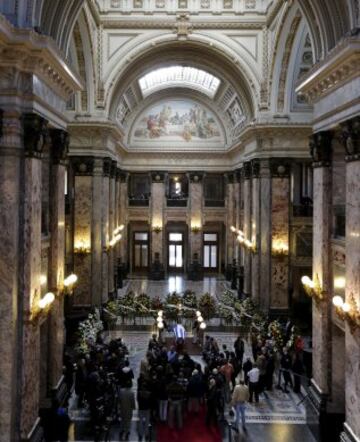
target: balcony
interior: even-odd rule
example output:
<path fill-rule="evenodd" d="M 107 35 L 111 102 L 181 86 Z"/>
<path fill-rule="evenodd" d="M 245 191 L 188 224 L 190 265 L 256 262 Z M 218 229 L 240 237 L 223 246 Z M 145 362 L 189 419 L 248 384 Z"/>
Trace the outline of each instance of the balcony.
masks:
<path fill-rule="evenodd" d="M 167 198 L 167 207 L 187 207 L 188 198 Z"/>
<path fill-rule="evenodd" d="M 206 201 L 205 199 L 205 207 L 225 207 L 225 200 L 211 200 L 207 199 Z"/>

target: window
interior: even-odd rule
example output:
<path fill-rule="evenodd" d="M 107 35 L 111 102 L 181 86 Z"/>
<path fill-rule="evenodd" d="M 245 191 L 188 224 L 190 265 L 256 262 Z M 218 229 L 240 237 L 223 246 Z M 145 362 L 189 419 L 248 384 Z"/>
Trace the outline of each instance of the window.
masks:
<path fill-rule="evenodd" d="M 203 244 L 204 242 L 203 250 L 204 264 L 204 268 L 208 270 L 216 270 L 218 261 L 218 233 L 203 233 Z"/>
<path fill-rule="evenodd" d="M 147 241 L 148 239 L 148 233 L 144 232 L 136 232 L 135 235 L 135 240 L 143 241 Z"/>
<path fill-rule="evenodd" d="M 181 242 L 182 240 L 182 235 L 183 237 L 182 233 L 170 233 L 169 236 L 169 241 L 174 242 Z"/>
<path fill-rule="evenodd" d="M 212 98 L 214 97 L 220 84 L 220 80 L 218 78 L 207 72 L 196 68 L 183 66 L 168 66 L 170 67 L 160 68 L 152 71 L 139 79 L 139 85 L 144 97 L 145 97 L 158 90 L 170 87 L 186 87 L 199 90 Z"/>

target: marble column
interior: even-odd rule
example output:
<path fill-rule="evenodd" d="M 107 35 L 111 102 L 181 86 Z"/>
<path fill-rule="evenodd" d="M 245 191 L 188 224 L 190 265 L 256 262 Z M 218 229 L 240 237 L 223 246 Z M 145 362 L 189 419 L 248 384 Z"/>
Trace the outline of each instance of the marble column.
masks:
<path fill-rule="evenodd" d="M 97 228 L 92 224 L 93 212 L 93 189 L 100 187 L 95 185 L 95 178 L 93 183 L 93 178 L 95 162 L 94 157 L 77 157 L 71 159 L 73 164 L 74 172 L 74 271 L 78 278 L 78 282 L 74 292 L 73 301 L 74 305 L 87 306 L 100 303 L 99 297 L 101 293 L 101 287 L 99 287 L 99 280 L 101 284 L 100 272 L 92 264 L 96 256 L 97 249 L 95 247 L 94 231 Z M 101 200 L 101 190 L 98 198 L 94 200 L 95 204 Z"/>
<path fill-rule="evenodd" d="M 201 230 L 203 223 L 203 216 L 202 212 L 203 202 L 203 183 L 202 185 L 203 174 L 198 172 L 191 172 L 190 175 L 190 192 L 189 196 L 190 200 L 190 217 L 189 221 L 190 231 L 190 252 L 189 261 L 192 262 L 194 257 L 195 252 L 197 254 L 200 262 L 202 262 L 202 252 L 201 248 L 202 244 L 202 239 Z"/>
<path fill-rule="evenodd" d="M 351 303 L 353 297 L 359 310 L 360 308 L 360 116 L 347 122 L 343 126 L 343 138 L 346 151 L 346 251 L 346 286 L 345 293 L 346 301 Z M 346 356 L 345 371 L 346 422 L 344 426 L 344 431 L 341 437 L 342 441 L 349 442 L 360 438 L 360 329 L 358 328 L 353 332 L 346 323 L 345 336 Z"/>
<path fill-rule="evenodd" d="M 251 191 L 252 195 L 251 226 L 251 240 L 255 248 L 254 252 L 251 257 L 251 287 L 252 289 L 251 294 L 253 301 L 259 304 L 260 296 L 260 253 L 259 249 L 260 227 L 260 164 L 259 160 L 253 160 L 251 164 L 252 168 L 252 180 Z"/>
<path fill-rule="evenodd" d="M 331 171 L 330 167 L 332 154 L 331 137 L 330 132 L 322 132 L 312 135 L 310 146 L 313 163 L 314 201 L 313 228 L 313 279 L 318 279 L 320 285 L 325 293 L 325 300 L 319 303 L 313 301 L 312 311 L 313 337 L 313 373 L 311 393 L 318 410 L 325 410 L 326 404 L 326 399 L 330 389 L 330 378 L 328 369 L 331 363 L 331 300 L 329 295 L 332 287 L 332 270 L 330 261 L 331 253 L 331 216 L 332 194 Z"/>
<path fill-rule="evenodd" d="M 23 177 L 24 172 L 23 165 L 22 130 L 20 114 L 15 111 L 4 111 L 2 118 L 2 135 L 0 141 L 0 208 L 1 218 L 0 241 L 1 248 L 0 259 L 0 290 L 1 294 L 0 303 L 0 348 L 1 352 L 0 367 L 0 442 L 7 442 L 15 440 L 19 424 L 17 417 L 20 399 L 19 395 L 21 374 L 18 370 L 21 366 L 18 352 L 20 327 L 21 319 L 18 318 L 18 311 L 21 307 L 19 267 L 20 266 L 19 253 L 23 237 L 20 233 L 20 219 L 22 215 Z"/>
<path fill-rule="evenodd" d="M 155 262 L 154 261 L 155 252 L 159 254 L 159 260 L 163 265 L 163 253 L 164 231 L 164 215 L 165 193 L 165 174 L 161 172 L 152 172 L 151 197 L 151 225 L 152 229 L 151 236 L 151 262 Z M 160 227 L 161 231 L 154 230 L 154 227 Z"/>
<path fill-rule="evenodd" d="M 271 252 L 272 256 L 271 261 L 271 287 L 270 308 L 274 310 L 287 310 L 289 306 L 288 297 L 289 299 L 289 217 L 290 195 L 290 166 L 288 162 L 280 159 L 271 159 L 270 163 L 271 179 Z"/>
<path fill-rule="evenodd" d="M 51 153 L 52 161 L 50 177 L 50 233 L 49 276 L 49 286 L 52 291 L 58 291 L 63 289 L 63 284 L 65 268 L 64 262 L 65 257 L 65 175 L 67 164 L 67 158 L 69 143 L 69 137 L 67 132 L 60 129 L 50 129 L 51 145 Z M 64 336 L 64 300 L 63 296 L 59 296 L 55 301 L 49 316 L 49 384 L 51 389 L 56 389 L 62 376 L 63 364 Z"/>
<path fill-rule="evenodd" d="M 120 227 L 122 223 L 121 220 L 121 195 L 120 191 L 121 175 L 121 170 L 118 168 L 116 168 L 115 194 L 115 225 L 116 227 Z M 124 241 L 124 232 L 125 226 L 124 229 L 120 232 L 122 236 L 121 240 L 116 244 L 115 251 L 115 257 L 114 255 L 115 262 L 115 266 L 117 266 L 118 260 L 120 257 L 121 245 L 121 241 L 122 241 Z"/>
<path fill-rule="evenodd" d="M 20 253 L 22 262 L 20 271 L 21 287 L 20 293 L 24 320 L 22 338 L 22 361 L 21 382 L 21 402 L 20 413 L 21 419 L 20 432 L 23 439 L 27 438 L 38 418 L 40 386 L 40 320 L 34 319 L 32 315 L 38 308 L 38 303 L 41 298 L 41 286 L 40 282 L 41 268 L 41 192 L 42 182 L 41 177 L 42 173 L 41 164 L 42 152 L 47 136 L 47 121 L 35 114 L 23 114 L 23 141 L 25 150 L 24 173 L 24 216 L 23 223 L 20 227 L 23 231 L 23 241 Z"/>
<path fill-rule="evenodd" d="M 120 242 L 120 257 L 123 264 L 128 265 L 130 257 L 130 254 L 128 253 L 128 249 L 130 246 L 128 235 L 128 173 L 123 171 L 121 172 L 120 181 L 120 224 L 123 224 L 125 226 L 123 231 L 122 238 Z"/>
<path fill-rule="evenodd" d="M 259 303 L 261 310 L 267 313 L 270 308 L 271 267 L 271 177 L 269 160 L 261 160 L 260 165 L 260 246 L 260 296 Z"/>
<path fill-rule="evenodd" d="M 103 158 L 93 158 L 92 185 L 91 217 L 91 265 L 92 269 L 91 276 L 91 295 L 92 303 L 99 306 L 102 301 L 102 262 L 103 258 L 102 239 L 102 191 L 103 169 Z"/>
<path fill-rule="evenodd" d="M 229 173 L 226 178 L 227 178 L 226 184 L 227 182 L 226 203 L 227 212 L 226 227 L 226 248 L 227 249 L 225 266 L 233 263 L 233 259 L 236 259 L 235 251 L 236 235 L 231 231 L 231 227 L 236 225 L 235 189 L 235 181 L 233 173 Z"/>
<path fill-rule="evenodd" d="M 245 162 L 243 166 L 244 176 L 243 188 L 244 206 L 244 219 L 243 228 L 244 236 L 246 240 L 251 240 L 251 162 Z M 252 288 L 251 285 L 251 251 L 247 248 L 243 247 L 244 255 L 244 291 L 245 295 L 250 296 Z"/>
<path fill-rule="evenodd" d="M 234 197 L 235 211 L 234 209 L 235 223 L 234 225 L 238 231 L 240 229 L 241 209 L 241 174 L 239 169 L 234 172 Z M 239 265 L 241 265 L 240 256 L 240 247 L 235 235 L 234 236 L 234 257 L 237 261 Z"/>
<path fill-rule="evenodd" d="M 117 164 L 116 161 L 112 161 L 111 166 L 110 174 L 109 191 L 109 239 L 111 240 L 113 236 L 114 231 L 117 226 L 115 218 L 115 201 L 116 195 L 115 191 L 116 183 L 116 168 Z M 115 270 L 115 264 L 116 246 L 109 248 L 109 269 L 108 274 L 109 294 L 113 294 L 115 290 L 114 280 Z"/>
<path fill-rule="evenodd" d="M 101 200 L 102 204 L 101 214 L 102 230 L 102 277 L 102 304 L 108 300 L 109 288 L 109 277 L 108 279 L 109 271 L 109 242 L 111 238 L 110 236 L 112 232 L 110 234 L 109 227 L 110 227 L 109 222 L 110 190 L 110 182 L 111 162 L 111 158 L 104 158 L 103 168 L 102 191 L 102 196 Z"/>

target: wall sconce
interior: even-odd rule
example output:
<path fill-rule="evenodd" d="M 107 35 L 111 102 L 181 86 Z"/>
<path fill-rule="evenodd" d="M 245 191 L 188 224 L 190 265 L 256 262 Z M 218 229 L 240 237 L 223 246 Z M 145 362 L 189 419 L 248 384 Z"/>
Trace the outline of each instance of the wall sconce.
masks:
<path fill-rule="evenodd" d="M 74 253 L 81 255 L 82 254 L 89 254 L 91 251 L 90 244 L 85 242 L 84 240 L 78 240 L 74 245 Z"/>
<path fill-rule="evenodd" d="M 348 323 L 351 333 L 354 334 L 357 328 L 360 328 L 360 311 L 353 295 L 351 295 L 348 302 L 344 302 L 341 296 L 334 296 L 332 300 L 334 307 L 335 305 L 335 310 L 337 314 L 340 318 Z"/>
<path fill-rule="evenodd" d="M 31 311 L 30 320 L 33 322 L 38 321 L 47 314 L 50 310 L 51 306 L 55 299 L 55 297 L 54 293 L 50 292 L 49 292 L 44 295 L 44 297 L 39 300 L 36 305 L 32 307 Z"/>
<path fill-rule="evenodd" d="M 153 231 L 157 234 L 159 234 L 162 230 L 162 226 L 160 225 L 154 225 L 152 228 Z"/>
<path fill-rule="evenodd" d="M 343 277 L 336 277 L 334 280 L 334 288 L 337 289 L 344 289 L 346 285 L 346 279 Z"/>
<path fill-rule="evenodd" d="M 304 287 L 306 294 L 311 297 L 318 303 L 324 299 L 325 292 L 322 289 L 320 285 L 317 275 L 315 277 L 315 281 L 311 280 L 308 276 L 304 276 L 300 279 Z"/>
<path fill-rule="evenodd" d="M 110 241 L 109 243 L 109 247 L 113 247 L 121 240 L 122 236 L 122 235 L 118 233 L 114 236 L 113 237 Z"/>
<path fill-rule="evenodd" d="M 113 232 L 113 236 L 117 236 L 124 228 L 125 226 L 122 224 L 116 228 Z"/>
<path fill-rule="evenodd" d="M 192 224 L 191 229 L 194 234 L 198 234 L 200 231 L 201 227 L 198 225 L 193 225 Z"/>
<path fill-rule="evenodd" d="M 231 226 L 230 229 L 234 234 L 235 232 L 236 234 L 237 230 L 235 226 Z"/>
<path fill-rule="evenodd" d="M 272 255 L 276 257 L 284 257 L 288 255 L 289 253 L 289 248 L 287 243 L 280 241 L 274 240 L 272 246 Z"/>
<path fill-rule="evenodd" d="M 78 278 L 76 274 L 70 274 L 69 276 L 64 279 L 64 294 L 72 294 L 74 286 L 75 283 L 77 282 Z"/>
<path fill-rule="evenodd" d="M 40 276 L 40 285 L 43 286 L 47 283 L 47 276 L 43 274 L 41 275 Z"/>

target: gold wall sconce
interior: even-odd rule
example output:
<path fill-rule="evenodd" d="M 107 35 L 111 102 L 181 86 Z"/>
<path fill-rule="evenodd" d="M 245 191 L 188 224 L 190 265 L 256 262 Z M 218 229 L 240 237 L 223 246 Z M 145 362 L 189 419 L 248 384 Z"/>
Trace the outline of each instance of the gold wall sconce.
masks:
<path fill-rule="evenodd" d="M 288 256 L 289 252 L 289 248 L 287 243 L 283 241 L 274 240 L 272 246 L 272 255 L 275 257 L 284 257 Z"/>
<path fill-rule="evenodd" d="M 51 292 L 47 292 L 43 297 L 38 300 L 36 304 L 32 306 L 30 316 L 30 322 L 34 325 L 38 324 L 41 320 L 41 319 L 46 317 L 47 313 L 48 314 L 55 299 L 55 294 Z"/>
<path fill-rule="evenodd" d="M 156 226 L 155 224 L 152 228 L 153 231 L 157 234 L 159 234 L 162 230 L 162 226 L 158 224 Z"/>
<path fill-rule="evenodd" d="M 73 293 L 74 287 L 77 281 L 78 281 L 78 277 L 76 274 L 72 273 L 64 279 L 64 284 L 63 282 L 64 288 L 64 293 L 65 295 L 69 295 Z"/>
<path fill-rule="evenodd" d="M 83 240 L 78 240 L 80 241 L 76 241 L 74 245 L 74 253 L 81 255 L 85 255 L 91 253 L 91 250 L 90 243 L 86 242 Z"/>
<path fill-rule="evenodd" d="M 358 306 L 353 295 L 350 296 L 348 302 L 344 302 L 343 298 L 337 295 L 333 297 L 332 302 L 335 308 L 336 313 L 340 318 L 348 323 L 351 333 L 354 334 L 357 328 L 360 328 L 360 311 Z"/>
<path fill-rule="evenodd" d="M 320 284 L 317 274 L 314 279 L 315 280 L 310 279 L 308 276 L 304 276 L 300 279 L 304 287 L 306 294 L 314 299 L 316 303 L 318 303 L 324 300 L 325 294 L 325 293 L 321 287 Z"/>
<path fill-rule="evenodd" d="M 198 234 L 199 233 L 201 229 L 199 225 L 193 225 L 192 227 L 191 225 L 191 230 L 194 234 Z"/>

